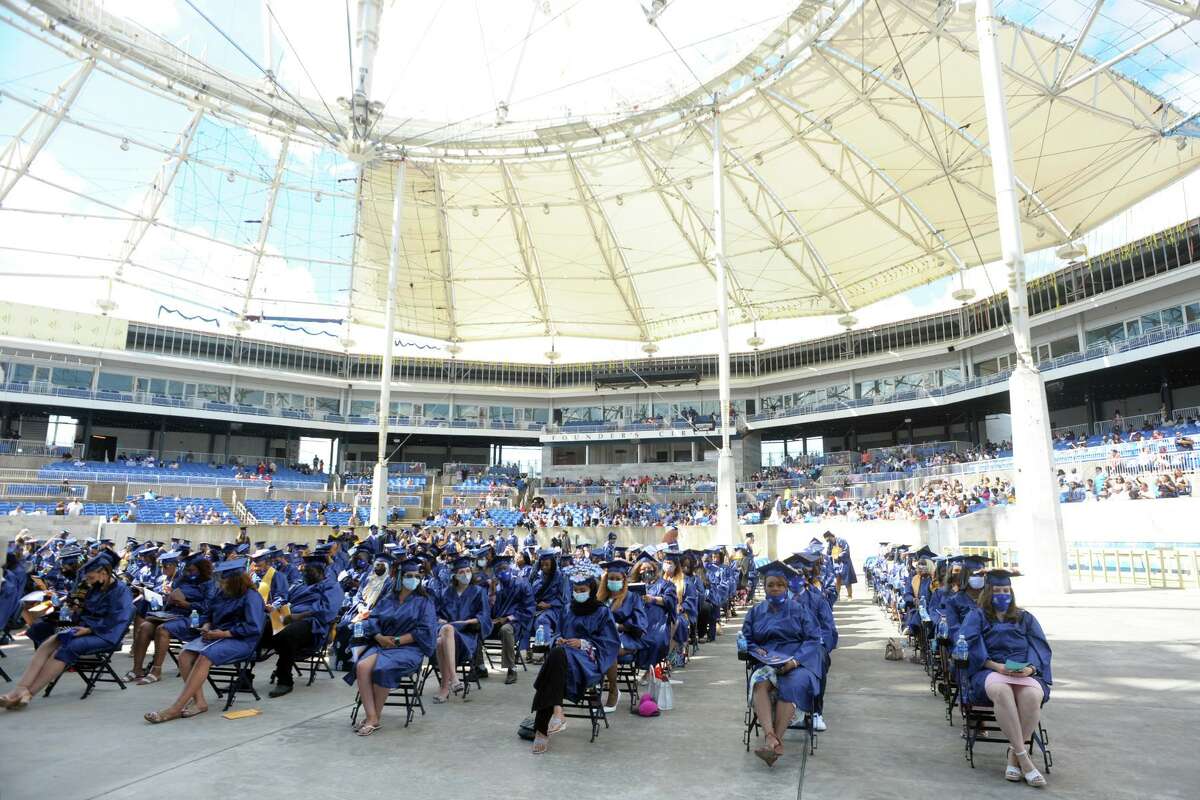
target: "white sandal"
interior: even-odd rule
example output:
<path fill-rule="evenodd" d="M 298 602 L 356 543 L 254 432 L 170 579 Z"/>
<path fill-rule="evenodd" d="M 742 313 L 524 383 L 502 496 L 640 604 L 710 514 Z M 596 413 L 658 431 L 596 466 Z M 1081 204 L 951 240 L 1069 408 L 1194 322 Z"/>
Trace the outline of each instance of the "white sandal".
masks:
<path fill-rule="evenodd" d="M 1004 775 L 1006 780 L 1010 782 L 1020 782 L 1022 779 L 1022 773 L 1018 765 L 1006 764 L 1006 767 Z M 1011 756 L 1014 752 L 1012 748 L 1008 746 L 1007 754 Z"/>
<path fill-rule="evenodd" d="M 1036 788 L 1042 788 L 1046 786 L 1047 782 L 1044 776 L 1035 768 L 1030 771 L 1023 773 L 1023 779 L 1029 785 Z M 1027 751 L 1022 751 L 1019 753 L 1013 752 L 1018 760 L 1022 757 L 1028 757 Z"/>

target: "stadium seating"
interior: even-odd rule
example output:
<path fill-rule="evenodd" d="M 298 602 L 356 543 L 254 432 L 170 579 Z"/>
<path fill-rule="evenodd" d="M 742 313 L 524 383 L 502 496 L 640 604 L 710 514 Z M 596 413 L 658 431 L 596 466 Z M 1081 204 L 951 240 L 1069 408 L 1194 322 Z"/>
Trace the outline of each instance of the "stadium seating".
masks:
<path fill-rule="evenodd" d="M 293 508 L 292 525 L 320 525 L 321 521 L 315 512 L 320 503 L 313 502 L 314 514 L 306 521 L 303 513 L 304 501 L 268 500 L 248 500 L 243 503 L 249 512 L 261 523 L 271 523 L 284 524 L 284 508 L 290 502 Z M 365 525 L 369 518 L 369 507 L 359 506 L 356 518 L 350 505 L 335 503 L 330 505 L 325 517 L 325 523 L 329 525 Z M 404 518 L 405 508 L 390 508 L 389 518 Z"/>
<path fill-rule="evenodd" d="M 109 462 L 94 461 L 80 462 L 59 461 L 39 468 L 38 479 L 104 482 L 148 482 L 169 484 L 173 482 L 192 484 L 239 486 L 250 485 L 265 485 L 265 481 L 237 479 L 235 467 L 192 463 L 179 463 L 177 467 L 145 466 L 123 461 Z M 307 475 L 281 466 L 274 474 L 272 484 L 279 488 L 315 488 L 324 486 L 327 476 L 320 474 Z"/>

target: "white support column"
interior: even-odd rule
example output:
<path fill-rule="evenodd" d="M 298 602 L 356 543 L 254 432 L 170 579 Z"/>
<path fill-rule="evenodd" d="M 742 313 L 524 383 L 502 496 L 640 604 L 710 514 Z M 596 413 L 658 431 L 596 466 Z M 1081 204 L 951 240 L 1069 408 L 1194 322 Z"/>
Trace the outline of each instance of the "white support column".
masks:
<path fill-rule="evenodd" d="M 719 417 L 721 444 L 717 465 L 717 542 L 731 545 L 737 543 L 736 492 L 734 466 L 730 438 L 730 358 L 727 283 L 727 267 L 724 248 L 725 228 L 723 193 L 724 185 L 723 152 L 719 110 L 714 96 L 712 127 L 713 213 L 712 232 L 714 269 L 716 280 L 716 304 L 719 339 L 718 371 Z"/>
<path fill-rule="evenodd" d="M 1076 332 L 1078 348 L 1080 353 L 1084 353 L 1087 349 L 1086 340 L 1085 317 L 1085 312 L 1081 311 L 1075 318 L 1076 324 Z"/>
<path fill-rule="evenodd" d="M 43 110 L 36 111 L 0 154 L 0 192 L 0 206 L 17 183 L 29 170 L 35 158 L 43 148 L 67 113 L 89 76 L 95 65 L 94 59 L 88 59 L 74 74 L 60 85 L 46 102 Z M 26 143 L 25 135 L 36 130 L 32 139 Z"/>
<path fill-rule="evenodd" d="M 377 462 L 374 468 L 369 523 L 383 527 L 387 519 L 388 461 L 387 441 L 390 410 L 392 359 L 394 339 L 396 292 L 406 171 L 406 164 L 402 159 L 396 166 L 393 182 L 394 196 L 393 203 L 392 236 L 385 303 L 385 334 L 380 384 L 378 446 Z"/>
<path fill-rule="evenodd" d="M 1017 516 L 1015 528 L 1022 538 L 1018 543 L 1021 571 L 1032 578 L 1031 590 L 1058 594 L 1070 591 L 1060 506 L 1054 482 L 1048 411 L 1043 380 L 1031 356 L 1024 256 L 1014 168 L 1000 60 L 997 48 L 999 20 L 995 16 L 992 0 L 979 0 L 976 5 L 976 28 L 1003 261 L 1008 269 L 1008 292 L 1017 365 L 1009 380 L 1014 456 L 1014 480 L 1018 501 L 1012 508 Z"/>

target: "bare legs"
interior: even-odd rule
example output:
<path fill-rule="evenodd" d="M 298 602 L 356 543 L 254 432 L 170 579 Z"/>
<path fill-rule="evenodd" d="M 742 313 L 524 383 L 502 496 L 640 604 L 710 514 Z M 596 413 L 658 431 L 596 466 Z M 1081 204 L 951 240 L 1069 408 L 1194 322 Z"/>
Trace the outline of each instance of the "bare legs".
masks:
<path fill-rule="evenodd" d="M 28 666 L 12 691 L 2 696 L 5 705 L 26 701 L 26 694 L 29 700 L 61 674 L 67 665 L 52 657 L 59 647 L 57 636 L 52 636 L 41 644 L 35 652 Z"/>
<path fill-rule="evenodd" d="M 436 651 L 441 679 L 441 683 L 435 698 L 441 698 L 441 702 L 445 701 L 449 696 L 455 683 L 456 673 L 456 648 L 455 629 L 451 624 L 446 624 L 440 629 L 437 640 Z"/>
<path fill-rule="evenodd" d="M 382 710 L 386 701 L 387 691 L 386 687 L 378 687 L 374 685 L 372 677 L 373 669 L 377 659 L 377 654 L 373 654 L 357 662 L 356 671 L 358 689 L 365 715 L 363 725 L 379 726 Z"/>
<path fill-rule="evenodd" d="M 615 706 L 618 689 L 617 682 L 617 673 L 618 669 L 616 660 L 609 669 L 606 674 L 608 696 L 604 704 L 606 708 Z M 624 655 L 626 651 L 620 649 L 619 654 Z"/>
<path fill-rule="evenodd" d="M 1042 698 L 1041 689 L 1029 686 L 1015 686 L 1010 684 L 994 682 L 985 686 L 986 693 L 992 701 L 996 720 L 1015 753 L 1023 753 L 1026 749 L 1025 744 L 1037 727 L 1040 716 L 1040 706 Z M 1035 768 L 1029 753 L 1017 757 L 1017 764 L 1024 773 L 1032 772 Z"/>
<path fill-rule="evenodd" d="M 203 690 L 204 684 L 208 676 L 212 663 L 206 656 L 188 651 L 182 651 L 179 656 L 180 671 L 185 684 L 183 689 L 174 703 L 166 709 L 156 714 L 159 722 L 179 718 L 188 706 L 194 703 L 194 711 L 189 711 L 187 715 L 202 713 L 208 709 Z M 147 714 L 147 720 L 153 715 Z"/>
<path fill-rule="evenodd" d="M 784 753 L 782 740 L 795 712 L 795 705 L 781 700 L 777 701 L 772 709 L 769 682 L 763 681 L 755 685 L 753 693 L 753 705 L 758 718 L 766 733 L 768 747 L 778 756 Z"/>

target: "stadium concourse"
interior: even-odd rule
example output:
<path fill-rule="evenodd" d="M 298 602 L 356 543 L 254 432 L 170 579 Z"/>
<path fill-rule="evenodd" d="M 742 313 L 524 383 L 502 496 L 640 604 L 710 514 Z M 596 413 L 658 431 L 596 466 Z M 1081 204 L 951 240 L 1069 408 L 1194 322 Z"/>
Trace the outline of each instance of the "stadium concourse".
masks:
<path fill-rule="evenodd" d="M 1200 0 L 607 0 L 494 3 L 0 0 L 0 721 L 0 800 L 251 794 L 265 798 L 605 794 L 627 797 L 998 798 L 1037 789 L 1061 798 L 1194 798 L 1200 650 L 1200 215 Z"/>

